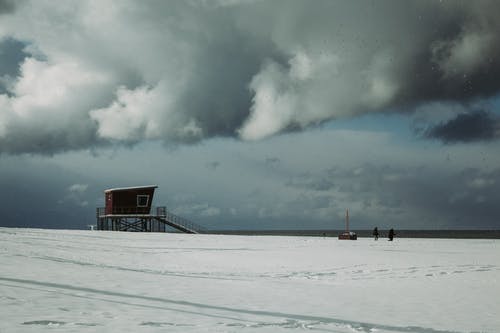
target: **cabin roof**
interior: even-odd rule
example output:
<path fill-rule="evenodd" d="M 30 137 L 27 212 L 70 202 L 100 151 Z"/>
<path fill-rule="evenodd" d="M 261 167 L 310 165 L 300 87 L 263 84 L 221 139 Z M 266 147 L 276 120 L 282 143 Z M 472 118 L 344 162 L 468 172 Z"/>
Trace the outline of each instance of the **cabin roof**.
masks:
<path fill-rule="evenodd" d="M 156 188 L 159 186 L 155 185 L 148 185 L 146 186 L 141 186 L 127 187 L 117 188 L 107 189 L 104 191 L 105 193 L 119 191 L 137 190 L 141 189 Z"/>

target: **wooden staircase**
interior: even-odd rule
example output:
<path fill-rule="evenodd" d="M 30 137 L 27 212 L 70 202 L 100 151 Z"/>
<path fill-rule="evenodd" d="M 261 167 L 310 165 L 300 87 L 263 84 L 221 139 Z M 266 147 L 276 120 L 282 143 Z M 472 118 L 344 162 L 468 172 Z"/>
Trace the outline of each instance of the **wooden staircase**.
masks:
<path fill-rule="evenodd" d="M 157 207 L 157 213 L 154 218 L 158 221 L 163 223 L 180 231 L 185 233 L 194 234 L 205 233 L 207 229 L 205 229 L 199 225 L 179 216 L 167 211 L 165 207 Z"/>

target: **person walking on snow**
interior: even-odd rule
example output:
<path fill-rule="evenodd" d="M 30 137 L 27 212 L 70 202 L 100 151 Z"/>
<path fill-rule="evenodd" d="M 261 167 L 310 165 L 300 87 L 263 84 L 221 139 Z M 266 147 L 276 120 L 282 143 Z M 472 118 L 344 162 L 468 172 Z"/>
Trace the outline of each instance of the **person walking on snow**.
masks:
<path fill-rule="evenodd" d="M 387 240 L 392 241 L 393 241 L 394 236 L 395 234 L 394 229 L 391 228 L 389 231 L 388 237 L 389 239 Z"/>
<path fill-rule="evenodd" d="M 378 240 L 379 235 L 378 228 L 379 227 L 375 227 L 372 234 L 373 235 L 375 240 Z"/>

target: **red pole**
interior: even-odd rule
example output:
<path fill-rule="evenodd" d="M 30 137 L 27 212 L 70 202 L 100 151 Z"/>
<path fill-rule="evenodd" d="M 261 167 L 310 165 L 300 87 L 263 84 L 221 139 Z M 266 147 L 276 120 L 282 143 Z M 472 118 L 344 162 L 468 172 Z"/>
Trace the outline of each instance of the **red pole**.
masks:
<path fill-rule="evenodd" d="M 346 209 L 346 232 L 349 232 L 349 216 L 348 209 Z"/>

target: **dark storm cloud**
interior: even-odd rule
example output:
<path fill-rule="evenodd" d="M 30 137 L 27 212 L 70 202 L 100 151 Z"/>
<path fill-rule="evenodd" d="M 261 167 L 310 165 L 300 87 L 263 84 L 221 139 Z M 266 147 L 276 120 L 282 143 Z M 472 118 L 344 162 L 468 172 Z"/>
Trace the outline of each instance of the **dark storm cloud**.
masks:
<path fill-rule="evenodd" d="M 491 114 L 481 111 L 477 112 L 460 114 L 455 118 L 444 123 L 439 124 L 427 131 L 426 136 L 430 138 L 438 139 L 446 143 L 484 141 L 500 138 L 500 119 Z"/>
<path fill-rule="evenodd" d="M 28 160 L 12 160 L 1 158 L 2 162 L 0 166 L 0 180 L 3 190 L 0 194 L 0 217 L 0 227 L 26 227 L 49 228 L 80 229 L 86 229 L 88 224 L 95 224 L 95 208 L 96 198 L 102 199 L 102 185 L 89 188 L 85 185 L 89 179 L 42 161 L 35 162 Z M 83 184 L 74 183 L 79 181 Z"/>
<path fill-rule="evenodd" d="M 237 136 L 236 131 L 249 115 L 251 106 L 251 97 L 248 90 L 248 84 L 259 69 L 264 58 L 269 56 L 274 57 L 276 54 L 270 41 L 257 39 L 236 29 L 227 29 L 236 24 L 232 16 L 214 13 L 209 13 L 210 21 L 212 32 L 204 38 L 196 38 L 199 50 L 192 62 L 194 75 L 189 88 L 182 92 L 179 103 L 185 111 L 185 116 L 195 120 L 201 127 L 204 137 L 223 136 Z"/>
<path fill-rule="evenodd" d="M 8 38 L 4 40 L 0 40 L 0 76 L 7 75 L 15 77 L 19 74 L 19 65 L 24 59 L 27 55 L 23 50 L 26 44 L 11 38 Z"/>
<path fill-rule="evenodd" d="M 15 0 L 0 0 L 0 15 L 10 13 L 14 11 L 15 9 Z"/>
<path fill-rule="evenodd" d="M 86 128 L 76 128 L 70 132 L 66 130 L 58 128 L 51 128 L 39 129 L 35 127 L 28 128 L 19 126 L 19 128 L 24 130 L 10 135 L 6 138 L 0 141 L 0 152 L 13 154 L 20 153 L 31 153 L 35 152 L 39 154 L 48 155 L 52 155 L 56 153 L 74 150 L 78 150 L 83 147 L 90 149 L 109 145 L 110 143 L 93 135 L 92 129 Z"/>
<path fill-rule="evenodd" d="M 133 144 L 143 140 L 162 140 L 168 143 L 192 143 L 212 137 L 230 136 L 248 140 L 257 140 L 284 132 L 304 130 L 330 120 L 386 111 L 411 112 L 420 106 L 435 102 L 451 102 L 465 105 L 500 94 L 500 23 L 497 18 L 500 7 L 499 1 L 427 2 L 380 1 L 369 3 L 362 1 L 339 2 L 323 1 L 209 2 L 122 2 L 118 3 L 77 1 L 64 3 L 22 2 L 13 10 L 13 2 L 2 0 L 0 7 L 9 19 L 1 33 L 0 38 L 16 38 L 30 41 L 29 56 L 21 64 L 6 92 L 0 93 L 0 150 L 14 154 L 23 152 L 46 153 L 82 149 L 103 143 Z M 0 68 L 11 68 L 19 58 L 19 54 L 1 62 Z"/>
<path fill-rule="evenodd" d="M 398 99 L 402 104 L 418 104 L 433 101 L 441 101 L 445 100 L 466 102 L 472 99 L 492 96 L 500 93 L 500 82 L 498 78 L 500 73 L 500 63 L 497 59 L 500 54 L 500 25 L 492 13 L 500 10 L 500 3 L 493 1 L 483 1 L 475 3 L 458 2 L 437 7 L 437 11 L 424 10 L 417 13 L 422 24 L 421 29 L 417 34 L 421 36 L 421 47 L 417 48 L 409 66 L 401 69 L 397 74 L 404 83 Z M 411 34 L 402 37 L 412 39 Z"/>
<path fill-rule="evenodd" d="M 21 63 L 27 55 L 23 50 L 25 48 L 26 44 L 11 38 L 6 38 L 8 39 L 0 40 L 0 94 L 7 94 L 9 86 L 13 83 L 13 79 L 19 75 L 19 67 Z"/>

